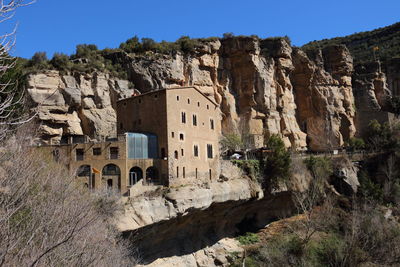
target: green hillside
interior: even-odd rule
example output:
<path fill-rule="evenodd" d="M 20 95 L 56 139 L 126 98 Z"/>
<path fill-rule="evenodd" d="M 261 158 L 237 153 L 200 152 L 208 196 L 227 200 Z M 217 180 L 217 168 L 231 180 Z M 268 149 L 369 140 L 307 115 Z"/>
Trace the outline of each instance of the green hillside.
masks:
<path fill-rule="evenodd" d="M 331 39 L 327 39 L 311 42 L 301 47 L 306 50 L 312 50 L 318 48 L 323 48 L 329 45 L 339 44 L 343 44 L 347 46 L 353 55 L 355 63 L 361 63 L 371 61 L 374 59 L 374 47 L 379 47 L 375 54 L 383 61 L 396 57 L 400 57 L 400 22 L 389 26 L 370 31 L 358 33 L 343 37 L 339 37 Z"/>

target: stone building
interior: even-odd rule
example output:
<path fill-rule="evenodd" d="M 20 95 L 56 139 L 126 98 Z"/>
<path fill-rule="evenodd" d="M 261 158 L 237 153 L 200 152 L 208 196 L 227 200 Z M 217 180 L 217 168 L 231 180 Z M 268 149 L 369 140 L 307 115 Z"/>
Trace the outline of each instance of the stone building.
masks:
<path fill-rule="evenodd" d="M 90 188 L 100 188 L 105 186 L 119 190 L 124 194 L 128 192 L 130 187 L 138 183 L 145 185 L 152 184 L 168 186 L 177 186 L 187 184 L 202 183 L 217 179 L 219 175 L 219 149 L 218 145 L 221 132 L 221 122 L 219 106 L 193 86 L 158 90 L 124 99 L 117 102 L 117 118 L 118 138 L 108 138 L 100 142 L 90 142 L 83 136 L 72 136 L 63 140 L 60 145 L 44 146 L 57 160 L 66 159 L 70 170 L 77 170 L 77 179 Z"/>
<path fill-rule="evenodd" d="M 158 140 L 158 157 L 164 160 L 161 175 L 161 181 L 170 185 L 176 185 L 188 183 L 209 181 L 219 176 L 219 138 L 221 134 L 221 122 L 219 106 L 195 87 L 178 87 L 159 90 L 117 101 L 117 131 L 119 135 L 128 132 L 150 133 L 156 135 Z"/>

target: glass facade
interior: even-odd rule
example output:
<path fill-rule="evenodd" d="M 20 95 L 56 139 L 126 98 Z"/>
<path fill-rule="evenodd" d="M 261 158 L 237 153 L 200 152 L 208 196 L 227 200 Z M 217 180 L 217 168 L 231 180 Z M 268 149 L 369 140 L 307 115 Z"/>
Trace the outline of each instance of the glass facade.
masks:
<path fill-rule="evenodd" d="M 158 158 L 158 145 L 157 136 L 152 134 L 132 133 L 127 133 L 126 136 L 127 140 L 128 152 L 128 159 L 139 159 Z"/>

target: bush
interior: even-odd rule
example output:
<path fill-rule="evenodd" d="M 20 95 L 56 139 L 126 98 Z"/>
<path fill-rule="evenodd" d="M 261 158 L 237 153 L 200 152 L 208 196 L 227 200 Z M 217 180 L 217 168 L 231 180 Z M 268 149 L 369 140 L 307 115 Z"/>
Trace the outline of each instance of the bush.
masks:
<path fill-rule="evenodd" d="M 364 140 L 361 138 L 357 138 L 353 137 L 349 139 L 348 144 L 348 149 L 351 151 L 357 151 L 365 149 L 366 146 Z"/>
<path fill-rule="evenodd" d="M 347 266 L 344 265 L 346 253 L 346 244 L 344 240 L 340 237 L 336 235 L 331 234 L 321 239 L 319 242 L 312 242 L 309 248 L 308 252 L 310 259 L 314 264 L 314 266 Z"/>
<path fill-rule="evenodd" d="M 259 238 L 258 238 L 257 234 L 249 232 L 248 231 L 245 235 L 239 236 L 236 239 L 243 245 L 250 245 L 259 242 Z"/>
<path fill-rule="evenodd" d="M 244 171 L 246 174 L 247 175 L 254 180 L 256 180 L 260 178 L 260 161 L 256 160 L 231 160 L 232 163 Z"/>
<path fill-rule="evenodd" d="M 35 71 L 47 69 L 50 69 L 51 67 L 48 61 L 48 59 L 46 53 L 47 52 L 36 52 L 32 57 L 28 63 L 27 66 L 31 68 L 31 70 Z"/>
<path fill-rule="evenodd" d="M 68 55 L 60 53 L 55 53 L 53 57 L 50 62 L 53 66 L 55 68 L 58 70 L 64 71 L 72 69 L 71 68 L 71 62 Z"/>
<path fill-rule="evenodd" d="M 222 139 L 220 141 L 221 146 L 221 150 L 226 151 L 234 151 L 242 149 L 244 145 L 242 139 L 240 135 L 234 134 L 225 134 L 227 135 L 223 135 Z"/>
<path fill-rule="evenodd" d="M 287 182 L 290 177 L 291 159 L 290 154 L 287 150 L 282 139 L 277 135 L 273 135 L 268 138 L 266 142 L 266 146 L 271 149 L 271 153 L 264 159 L 264 177 L 265 181 L 262 181 L 271 189 L 277 189 L 282 182 Z"/>

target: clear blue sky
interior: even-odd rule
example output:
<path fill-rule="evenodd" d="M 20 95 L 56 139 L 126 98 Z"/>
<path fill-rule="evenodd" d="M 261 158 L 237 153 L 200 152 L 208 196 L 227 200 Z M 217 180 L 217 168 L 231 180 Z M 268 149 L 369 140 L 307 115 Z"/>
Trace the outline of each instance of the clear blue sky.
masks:
<path fill-rule="evenodd" d="M 389 25 L 400 21 L 400 0 L 383 0 L 379 1 L 365 0 L 288 0 L 284 1 L 256 0 L 141 0 L 38 0 L 35 4 L 18 10 L 14 20 L 19 22 L 17 41 L 17 45 L 13 54 L 18 56 L 30 57 L 37 51 L 45 51 L 50 58 L 55 52 L 73 53 L 77 44 L 86 43 L 96 43 L 99 48 L 118 47 L 120 43 L 135 35 L 152 38 L 158 41 L 164 40 L 173 41 L 183 35 L 194 37 L 222 36 L 224 32 L 232 32 L 236 35 L 248 35 L 255 34 L 261 37 L 282 36 L 287 35 L 291 38 L 294 45 L 301 45 L 310 41 L 346 35 Z M 4 32 L 8 28 L 2 23 L 0 30 Z"/>

